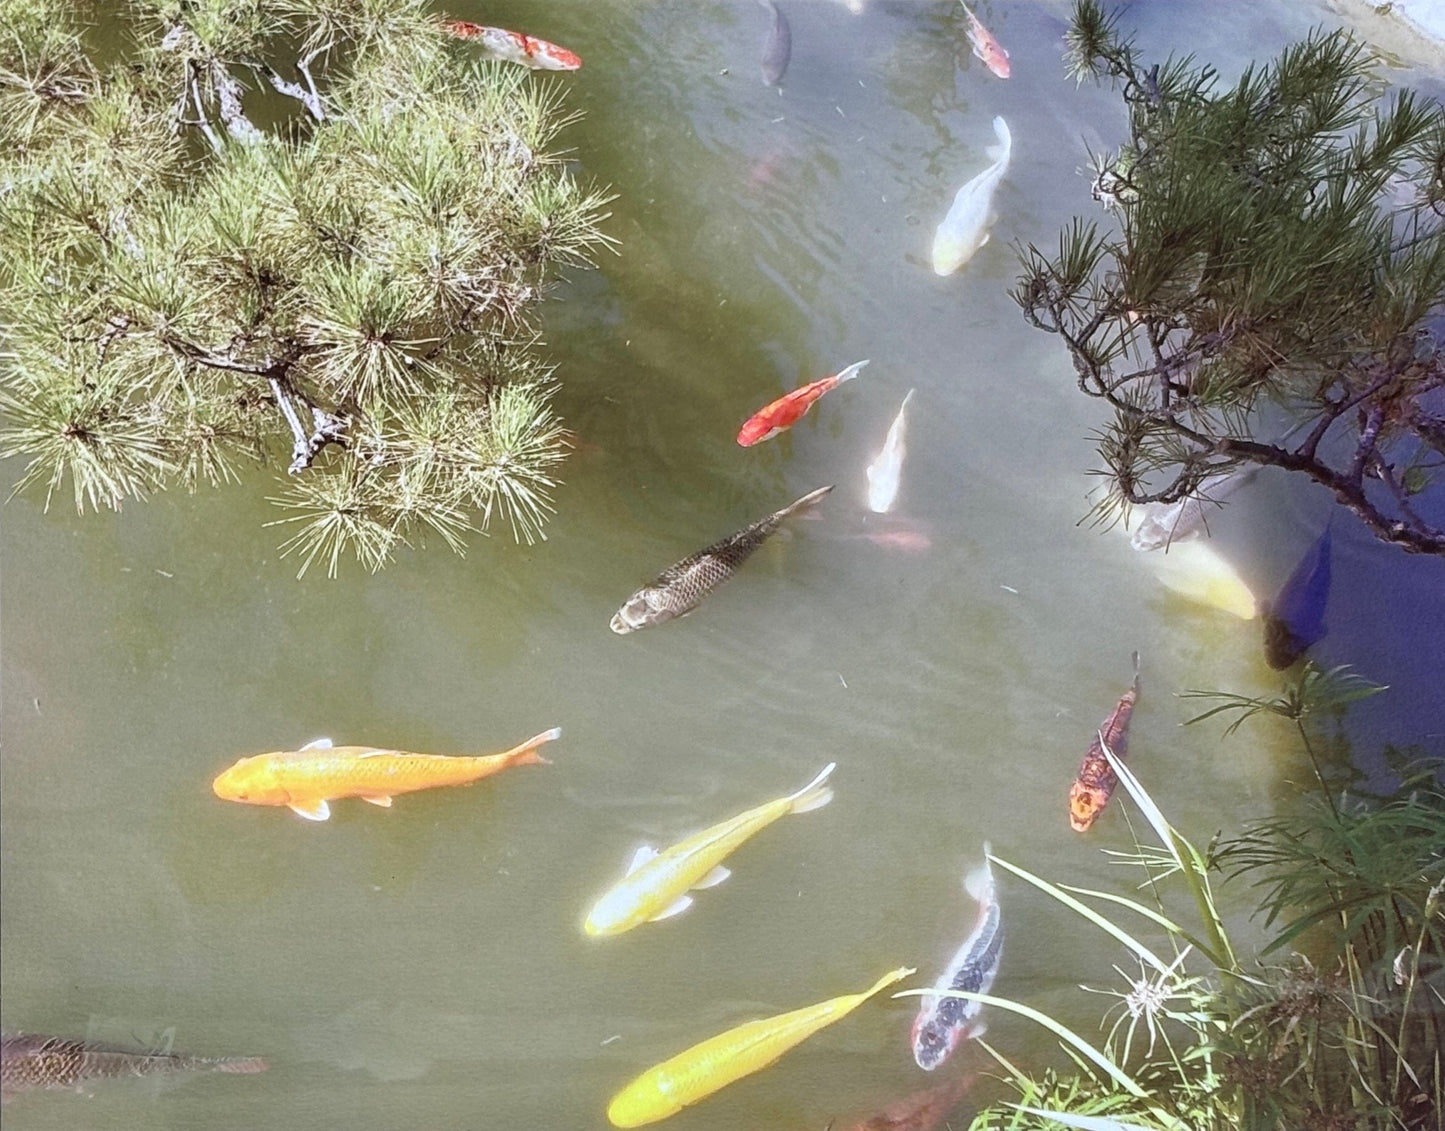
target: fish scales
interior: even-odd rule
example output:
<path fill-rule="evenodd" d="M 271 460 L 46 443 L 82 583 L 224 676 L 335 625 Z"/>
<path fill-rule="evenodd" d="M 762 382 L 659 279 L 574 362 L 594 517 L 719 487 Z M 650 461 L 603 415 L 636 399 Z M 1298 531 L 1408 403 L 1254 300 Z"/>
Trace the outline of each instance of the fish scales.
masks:
<path fill-rule="evenodd" d="M 746 560 L 775 532 L 786 518 L 813 505 L 833 489 L 832 484 L 811 493 L 739 531 L 670 566 L 630 598 L 611 620 L 613 632 L 623 634 L 680 617 L 693 610 L 715 589 L 727 581 Z"/>
<path fill-rule="evenodd" d="M 1135 653 L 1136 672 L 1133 682 L 1091 740 L 1070 791 L 1069 812 L 1071 827 L 1078 832 L 1087 831 L 1108 802 L 1117 783 L 1117 776 L 1104 754 L 1105 745 L 1118 759 L 1127 756 L 1128 730 L 1139 693 L 1138 659 Z"/>
<path fill-rule="evenodd" d="M 1003 932 L 1000 906 L 989 860 L 989 848 L 985 844 L 983 865 L 968 874 L 964 883 L 965 891 L 978 902 L 978 913 L 974 926 L 928 995 L 924 995 L 911 1032 L 911 1043 L 915 1062 L 926 1071 L 933 1071 L 946 1061 L 961 1041 L 978 1037 L 985 1031 L 985 1026 L 974 1021 L 983 1009 L 980 1002 L 942 996 L 950 991 L 985 993 L 991 988 L 1001 962 Z"/>
<path fill-rule="evenodd" d="M 187 1055 L 131 1052 L 89 1042 L 51 1036 L 17 1034 L 4 1036 L 0 1043 L 0 1091 L 8 1095 L 27 1090 L 77 1088 L 92 1080 L 138 1077 L 185 1071 L 209 1071 L 250 1074 L 264 1071 L 267 1066 L 263 1058 L 206 1058 Z"/>
<path fill-rule="evenodd" d="M 1002 945 L 1001 912 L 995 901 L 985 909 L 976 942 L 946 988 L 950 990 L 974 993 L 986 992 L 994 980 L 994 974 L 1000 962 Z M 941 1024 L 951 1027 L 959 1025 L 967 1020 L 969 1007 L 977 1011 L 978 1004 L 955 998 L 942 998 L 936 1003 L 935 1016 Z"/>

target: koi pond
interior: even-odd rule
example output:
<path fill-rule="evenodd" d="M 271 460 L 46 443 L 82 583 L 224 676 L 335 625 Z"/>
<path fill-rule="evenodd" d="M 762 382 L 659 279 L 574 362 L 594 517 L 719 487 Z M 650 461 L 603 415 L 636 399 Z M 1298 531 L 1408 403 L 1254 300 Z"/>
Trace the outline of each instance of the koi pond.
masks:
<path fill-rule="evenodd" d="M 82 517 L 30 494 L 10 500 L 3 515 L 3 995 L 5 1028 L 207 1056 L 266 1057 L 266 1073 L 98 1085 L 91 1095 L 27 1094 L 6 1109 L 6 1128 L 606 1128 L 609 1101 L 643 1070 L 732 1026 L 864 990 L 897 966 L 919 970 L 895 988 L 932 986 L 979 918 L 962 882 L 985 850 L 1049 879 L 1127 893 L 1137 878 L 1105 854 L 1148 834 L 1122 789 L 1086 835 L 1069 828 L 1068 792 L 1085 751 L 1141 665 L 1128 762 L 1174 823 L 1196 841 L 1294 806 L 1312 771 L 1285 721 L 1259 718 L 1229 737 L 1182 690 L 1276 693 L 1258 622 L 1179 597 L 1124 532 L 1085 524 L 1101 407 L 1081 396 L 1059 343 L 1027 325 L 1006 292 L 1018 272 L 1014 242 L 1050 247 L 1073 214 L 1093 214 L 1088 157 L 1122 137 L 1122 109 L 1107 87 L 1074 84 L 1060 62 L 1068 4 L 981 0 L 974 10 L 1011 55 L 1007 82 L 973 56 L 956 2 L 780 2 L 792 39 L 780 86 L 762 81 L 771 14 L 753 0 L 456 0 L 448 14 L 541 35 L 582 55 L 580 72 L 542 78 L 566 86 L 577 174 L 617 193 L 606 228 L 619 247 L 560 286 L 542 313 L 562 417 L 576 438 L 545 543 L 516 546 L 502 523 L 459 559 L 438 542 L 371 576 L 349 562 L 334 581 L 278 555 L 264 481 Z M 1445 755 L 1445 566 L 1379 545 L 1345 512 L 1336 513 L 1328 633 L 1311 655 L 1390 686 L 1334 724 L 1326 756 L 1377 785 L 1390 777 L 1384 752 Z M 909 1037 L 919 1002 L 880 994 L 767 1069 L 673 1118 L 686 1131 L 847 1128 L 945 1079 L 916 1066 Z M 523 766 L 469 787 L 401 795 L 389 809 L 341 799 L 324 822 L 216 798 L 210 782 L 240 757 L 317 740 L 441 754 L 496 754 L 555 726 L 544 765 Z M 1099 1008 L 1079 984 L 1121 991 L 1139 968 L 1129 952 L 1020 879 L 995 868 L 1003 948 L 993 989 L 1095 1035 Z M 832 803 L 769 827 L 727 859 L 732 875 L 681 913 L 615 937 L 590 937 L 583 921 L 645 843 L 661 850 L 741 812 L 802 790 L 831 762 Z M 1324 0 L 1176 1 L 1126 11 L 1145 51 L 1196 52 L 1225 76 L 1340 16 Z M 1325 492 L 1266 471 L 1211 521 L 1212 544 L 1260 599 L 1275 594 L 1335 510 Z M 833 493 L 761 546 L 735 578 L 686 619 L 620 636 L 608 624 L 628 596 L 670 564 L 828 483 Z M 1012 134 L 991 240 L 955 275 L 934 275 L 929 244 L 961 185 L 989 167 L 998 115 Z M 745 450 L 737 430 L 763 404 L 864 358 L 871 364 L 782 434 Z M 869 512 L 867 473 L 908 393 L 907 457 L 890 514 Z M 987 1042 L 1016 1062 L 1066 1064 L 1053 1037 L 1025 1018 L 989 1010 Z M 1003 1092 L 976 1041 L 953 1053 L 955 1128 Z M 1402 53 L 1384 74 L 1441 99 L 1445 68 Z M 1246 935 L 1251 892 L 1225 883 L 1221 901 Z"/>

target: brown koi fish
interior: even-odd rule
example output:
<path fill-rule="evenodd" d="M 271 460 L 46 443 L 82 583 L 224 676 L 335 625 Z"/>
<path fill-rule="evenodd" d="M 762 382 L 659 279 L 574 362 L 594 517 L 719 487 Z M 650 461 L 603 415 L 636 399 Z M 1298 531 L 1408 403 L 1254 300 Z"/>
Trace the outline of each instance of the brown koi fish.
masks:
<path fill-rule="evenodd" d="M 1133 655 L 1135 674 L 1133 683 L 1097 732 L 1082 761 L 1069 795 L 1069 819 L 1072 829 L 1077 832 L 1087 832 L 1107 804 L 1117 783 L 1117 777 L 1104 756 L 1103 747 L 1107 746 L 1119 759 L 1127 753 L 1127 732 L 1139 692 L 1139 657 L 1136 651 Z"/>
<path fill-rule="evenodd" d="M 34 1034 L 5 1034 L 0 1041 L 0 1097 L 7 1101 L 18 1093 L 33 1090 L 83 1089 L 95 1080 L 169 1074 L 190 1071 L 211 1071 L 236 1074 L 250 1074 L 264 1071 L 267 1067 L 265 1059 L 254 1057 L 210 1058 L 176 1054 L 134 1052 L 86 1041 Z"/>

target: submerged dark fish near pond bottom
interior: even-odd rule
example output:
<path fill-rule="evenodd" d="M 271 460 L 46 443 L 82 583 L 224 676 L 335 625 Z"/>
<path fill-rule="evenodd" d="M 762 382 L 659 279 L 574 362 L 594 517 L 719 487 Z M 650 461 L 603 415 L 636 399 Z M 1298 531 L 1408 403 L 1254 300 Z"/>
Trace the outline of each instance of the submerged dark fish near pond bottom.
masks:
<path fill-rule="evenodd" d="M 254 1057 L 209 1058 L 175 1054 L 133 1052 L 86 1041 L 34 1034 L 6 1034 L 0 1040 L 0 1098 L 7 1100 L 17 1093 L 41 1089 L 83 1089 L 85 1084 L 95 1080 L 153 1076 L 188 1071 L 210 1071 L 238 1074 L 255 1074 L 268 1068 L 265 1059 Z"/>

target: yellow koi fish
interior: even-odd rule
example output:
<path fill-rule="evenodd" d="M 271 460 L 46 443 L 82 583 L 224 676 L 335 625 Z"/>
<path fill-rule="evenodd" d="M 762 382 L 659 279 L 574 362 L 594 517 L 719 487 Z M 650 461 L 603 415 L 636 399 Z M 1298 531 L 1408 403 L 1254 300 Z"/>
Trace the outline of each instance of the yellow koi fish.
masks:
<path fill-rule="evenodd" d="M 626 1128 L 641 1126 L 670 1116 L 739 1079 L 767 1067 L 809 1036 L 842 1018 L 883 989 L 916 972 L 913 968 L 901 967 L 883 976 L 866 992 L 841 996 L 778 1016 L 748 1022 L 702 1042 L 641 1074 L 614 1097 L 608 1108 L 608 1118 L 615 1127 Z"/>
<path fill-rule="evenodd" d="M 765 803 L 693 835 L 660 852 L 645 844 L 637 850 L 623 879 L 606 892 L 590 912 L 583 929 L 592 937 L 620 934 L 643 923 L 667 918 L 686 910 L 694 901 L 685 892 L 719 885 L 732 873 L 720 862 L 756 833 L 787 814 L 808 812 L 826 805 L 833 798 L 832 790 L 825 783 L 837 764 L 829 763 L 814 780 L 797 793 Z"/>
<path fill-rule="evenodd" d="M 286 806 L 308 820 L 323 821 L 330 817 L 329 800 L 354 796 L 378 806 L 391 807 L 393 795 L 430 788 L 468 784 L 514 765 L 547 764 L 536 748 L 560 736 L 561 728 L 553 728 L 504 753 L 488 756 L 445 756 L 352 746 L 333 747 L 330 738 L 318 739 L 297 751 L 267 753 L 241 759 L 215 779 L 212 790 L 222 799 L 257 805 Z"/>

